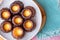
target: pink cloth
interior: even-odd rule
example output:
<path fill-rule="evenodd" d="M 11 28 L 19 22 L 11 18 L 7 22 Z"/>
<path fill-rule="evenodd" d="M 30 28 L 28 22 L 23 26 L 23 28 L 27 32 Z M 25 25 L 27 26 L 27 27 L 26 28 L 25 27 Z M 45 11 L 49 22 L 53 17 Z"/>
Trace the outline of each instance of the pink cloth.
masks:
<path fill-rule="evenodd" d="M 38 37 L 34 36 L 36 37 L 32 38 L 32 40 L 38 40 Z"/>
<path fill-rule="evenodd" d="M 47 38 L 44 40 L 60 40 L 60 36 L 54 36 L 56 37 Z"/>
<path fill-rule="evenodd" d="M 40 40 L 60 40 L 60 36 L 54 36 L 56 37 L 45 38 L 39 39 Z M 38 39 L 38 37 L 35 36 L 32 40 L 38 40 Z"/>

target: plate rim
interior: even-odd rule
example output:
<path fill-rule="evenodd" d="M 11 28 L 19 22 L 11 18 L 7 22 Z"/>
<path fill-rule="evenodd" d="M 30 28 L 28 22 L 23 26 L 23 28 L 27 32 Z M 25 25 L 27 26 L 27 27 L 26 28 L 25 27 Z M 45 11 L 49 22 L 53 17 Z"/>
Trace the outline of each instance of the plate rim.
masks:
<path fill-rule="evenodd" d="M 41 5 L 35 0 L 33 0 L 38 7 L 41 13 L 42 18 L 42 22 L 39 30 L 36 35 L 35 36 L 39 33 L 38 32 L 40 32 L 44 26 L 46 22 L 46 15 L 45 11 Z M 33 38 L 32 36 L 31 40 Z"/>

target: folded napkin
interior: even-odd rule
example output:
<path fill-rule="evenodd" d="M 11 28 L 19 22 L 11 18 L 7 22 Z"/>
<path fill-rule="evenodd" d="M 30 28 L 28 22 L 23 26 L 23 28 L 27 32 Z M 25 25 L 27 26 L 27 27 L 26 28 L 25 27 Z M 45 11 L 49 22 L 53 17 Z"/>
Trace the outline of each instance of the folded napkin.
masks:
<path fill-rule="evenodd" d="M 60 7 L 59 0 L 37 0 L 38 3 L 39 1 L 39 3 L 44 9 L 46 13 L 47 19 L 46 18 L 46 23 L 44 27 L 41 32 L 38 33 L 36 37 L 40 38 L 38 39 L 50 38 L 50 37 L 59 36 L 60 38 L 59 34 L 60 36 Z M 48 40 L 49 39 L 47 39 L 47 40 Z"/>

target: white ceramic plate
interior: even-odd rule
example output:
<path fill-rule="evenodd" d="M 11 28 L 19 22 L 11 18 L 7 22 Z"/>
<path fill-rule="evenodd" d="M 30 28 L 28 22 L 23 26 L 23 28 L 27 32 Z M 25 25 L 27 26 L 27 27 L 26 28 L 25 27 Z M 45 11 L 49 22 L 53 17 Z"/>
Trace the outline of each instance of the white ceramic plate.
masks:
<path fill-rule="evenodd" d="M 36 12 L 36 17 L 35 15 L 34 19 L 36 23 L 36 28 L 31 32 L 26 32 L 25 36 L 21 39 L 18 40 L 29 40 L 33 38 L 39 31 L 41 26 L 42 21 L 42 17 L 41 12 L 39 8 L 36 3 L 32 0 L 19 0 L 22 1 L 24 4 L 24 6 L 31 6 L 35 8 Z M 15 40 L 17 39 L 13 38 L 13 35 L 12 37 L 11 32 L 9 33 L 5 33 L 1 31 L 0 30 L 0 35 L 1 35 L 7 39 L 8 40 Z M 7 7 L 9 8 L 11 3 L 17 0 L 4 0 L 3 4 L 0 6 L 0 9 Z M 0 17 L 0 24 L 4 21 L 4 19 L 3 21 Z"/>

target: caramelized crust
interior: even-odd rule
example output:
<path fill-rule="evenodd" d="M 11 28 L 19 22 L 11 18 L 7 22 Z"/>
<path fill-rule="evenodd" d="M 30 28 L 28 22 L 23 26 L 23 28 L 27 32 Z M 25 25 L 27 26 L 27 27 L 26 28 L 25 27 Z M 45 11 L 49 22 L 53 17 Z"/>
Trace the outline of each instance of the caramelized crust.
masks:
<path fill-rule="evenodd" d="M 23 11 L 22 10 L 21 14 L 24 19 L 29 19 L 33 17 L 34 17 L 36 12 L 34 8 L 30 6 L 26 6 L 28 7 L 25 7 Z"/>
<path fill-rule="evenodd" d="M 12 3 L 10 9 L 10 10 L 13 14 L 17 14 L 24 8 L 24 4 L 20 1 L 16 1 Z"/>
<path fill-rule="evenodd" d="M 10 32 L 12 30 L 12 26 L 11 22 L 7 21 L 4 21 L 2 24 L 1 29 L 2 27 L 2 31 L 6 32 Z"/>
<path fill-rule="evenodd" d="M 15 27 L 12 32 L 14 38 L 22 38 L 24 34 L 24 30 L 20 27 Z"/>
<path fill-rule="evenodd" d="M 24 29 L 27 31 L 32 31 L 33 28 L 34 30 L 35 24 L 32 20 L 26 20 L 23 24 Z"/>
<path fill-rule="evenodd" d="M 23 18 L 18 15 L 15 15 L 12 19 L 12 23 L 15 25 L 21 25 L 23 22 Z"/>
<path fill-rule="evenodd" d="M 10 18 L 11 16 L 11 14 L 8 8 L 2 8 L 0 14 L 1 12 L 1 15 L 2 19 L 6 19 L 6 20 Z"/>

